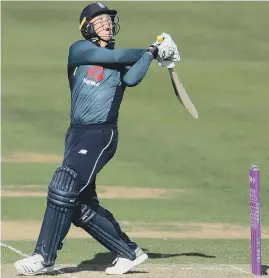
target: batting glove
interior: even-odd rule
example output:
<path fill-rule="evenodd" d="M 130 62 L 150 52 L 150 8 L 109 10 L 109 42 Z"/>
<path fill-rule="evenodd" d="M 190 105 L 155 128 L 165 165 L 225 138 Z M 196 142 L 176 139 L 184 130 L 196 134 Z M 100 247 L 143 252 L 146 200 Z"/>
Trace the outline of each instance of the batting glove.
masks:
<path fill-rule="evenodd" d="M 180 56 L 178 51 L 177 46 L 173 40 L 172 39 L 170 35 L 166 33 L 162 33 L 162 35 L 161 35 L 164 39 L 164 41 L 158 45 L 158 53 L 156 59 L 158 63 L 161 67 L 164 67 L 171 68 L 175 66 L 175 62 L 177 62 L 180 60 Z"/>

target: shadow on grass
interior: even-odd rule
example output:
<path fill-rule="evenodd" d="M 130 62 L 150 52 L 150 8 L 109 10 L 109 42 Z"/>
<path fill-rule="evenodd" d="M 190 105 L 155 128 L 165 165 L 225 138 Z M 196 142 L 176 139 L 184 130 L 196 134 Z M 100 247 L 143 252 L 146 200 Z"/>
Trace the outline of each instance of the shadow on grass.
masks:
<path fill-rule="evenodd" d="M 89 272 L 98 271 L 105 271 L 106 268 L 112 265 L 113 260 L 117 257 L 111 253 L 108 252 L 104 253 L 97 253 L 94 258 L 90 259 L 92 260 L 87 260 L 83 261 L 75 267 L 65 267 L 60 269 L 60 271 L 54 271 L 46 275 L 54 276 L 55 275 L 70 273 L 76 273 L 84 271 L 91 271 Z M 143 248 L 144 252 L 146 252 L 150 260 L 151 259 L 162 259 L 183 256 L 188 256 L 208 258 L 216 258 L 216 256 L 208 255 L 201 253 L 189 252 L 191 253 L 177 253 L 169 254 L 157 253 L 153 253 L 149 252 L 149 250 Z M 131 274 L 148 273 L 147 271 L 130 271 L 129 273 Z"/>
<path fill-rule="evenodd" d="M 267 265 L 262 265 L 262 275 L 269 275 L 269 270 L 268 272 L 269 266 Z"/>

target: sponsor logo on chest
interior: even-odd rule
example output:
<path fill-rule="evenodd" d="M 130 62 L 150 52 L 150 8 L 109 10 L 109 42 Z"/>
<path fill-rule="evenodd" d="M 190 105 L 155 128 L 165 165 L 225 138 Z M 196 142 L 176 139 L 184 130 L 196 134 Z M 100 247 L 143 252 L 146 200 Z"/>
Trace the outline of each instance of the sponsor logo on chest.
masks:
<path fill-rule="evenodd" d="M 97 87 L 101 86 L 100 85 L 100 83 L 104 78 L 104 71 L 103 67 L 99 66 L 94 66 L 88 70 L 87 75 L 87 79 L 86 76 L 83 80 L 83 83 Z"/>

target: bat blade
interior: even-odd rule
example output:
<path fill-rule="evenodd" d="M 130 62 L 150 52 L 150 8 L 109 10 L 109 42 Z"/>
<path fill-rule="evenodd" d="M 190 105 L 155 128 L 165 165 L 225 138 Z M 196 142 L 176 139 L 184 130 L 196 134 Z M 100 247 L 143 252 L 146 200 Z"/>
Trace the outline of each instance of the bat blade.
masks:
<path fill-rule="evenodd" d="M 198 113 L 194 105 L 190 99 L 182 83 L 174 69 L 175 68 L 168 68 L 171 80 L 174 90 L 175 93 L 178 99 L 181 103 L 196 120 L 198 117 Z"/>

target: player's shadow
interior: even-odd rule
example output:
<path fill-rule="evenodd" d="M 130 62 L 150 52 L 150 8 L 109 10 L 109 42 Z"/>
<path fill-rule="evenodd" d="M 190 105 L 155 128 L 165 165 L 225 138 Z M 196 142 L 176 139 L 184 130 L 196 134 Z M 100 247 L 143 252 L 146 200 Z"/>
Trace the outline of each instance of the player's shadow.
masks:
<path fill-rule="evenodd" d="M 91 271 L 89 272 L 98 271 L 104 271 L 107 267 L 111 266 L 112 263 L 116 256 L 111 253 L 107 252 L 103 253 L 97 253 L 94 258 L 90 259 L 92 260 L 87 260 L 83 261 L 75 267 L 65 267 L 60 269 L 60 271 L 54 271 L 47 275 L 56 275 L 70 273 L 76 273 L 84 271 Z M 149 250 L 143 248 L 144 252 L 146 252 L 150 260 L 151 259 L 161 259 L 184 256 L 199 257 L 200 257 L 212 259 L 210 258 L 216 258 L 216 256 L 212 255 L 207 255 L 207 254 L 191 252 L 189 253 L 175 253 L 171 254 L 167 253 L 155 253 L 149 252 Z M 134 274 L 135 273 L 149 273 L 146 271 L 131 271 L 130 273 Z"/>
<path fill-rule="evenodd" d="M 269 266 L 267 265 L 262 265 L 262 275 L 269 275 Z"/>

